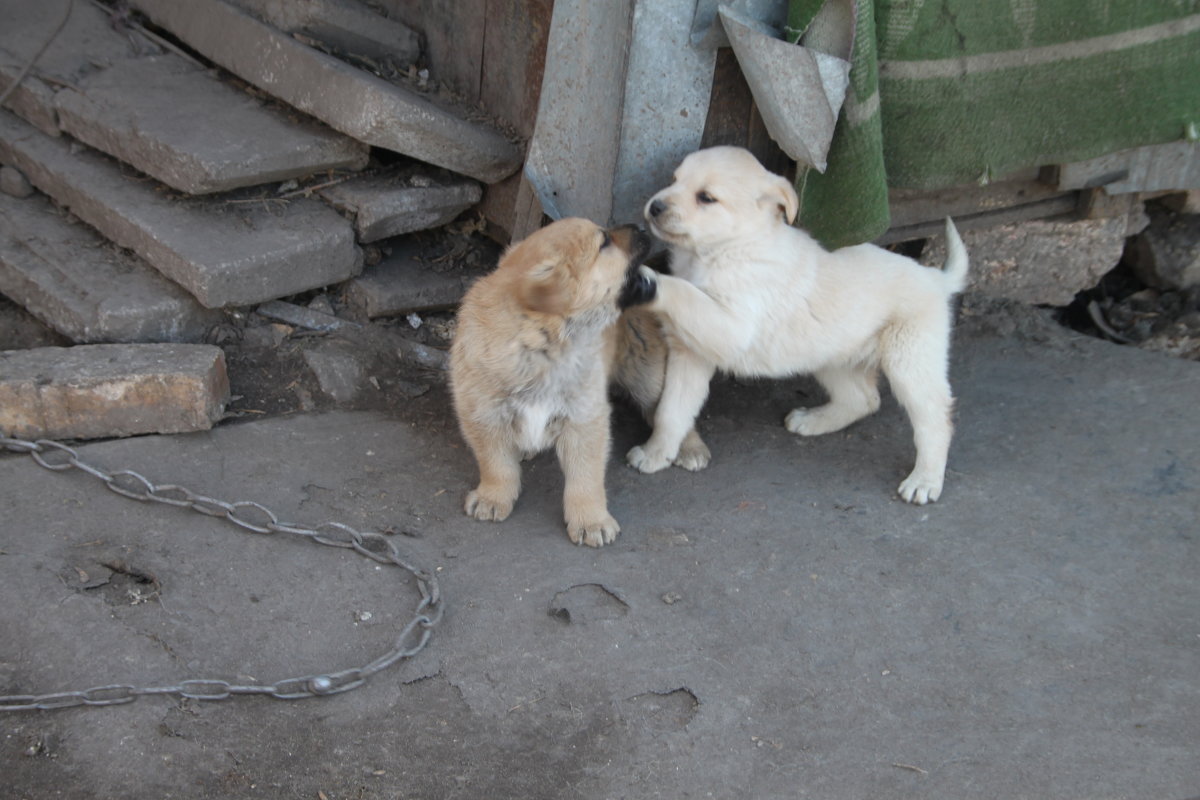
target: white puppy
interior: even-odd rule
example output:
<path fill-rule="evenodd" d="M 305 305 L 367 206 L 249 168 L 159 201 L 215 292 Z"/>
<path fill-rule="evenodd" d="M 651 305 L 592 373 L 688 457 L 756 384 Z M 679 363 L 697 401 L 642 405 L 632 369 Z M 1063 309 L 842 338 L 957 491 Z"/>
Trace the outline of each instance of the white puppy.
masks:
<path fill-rule="evenodd" d="M 917 455 L 915 467 L 897 490 L 903 499 L 919 505 L 937 500 L 941 492 L 952 429 L 952 396 L 947 377 L 951 317 L 948 300 L 964 287 L 968 264 L 967 253 L 952 222 L 947 218 L 948 259 L 942 271 L 925 267 L 870 243 L 828 252 L 792 223 L 798 211 L 798 197 L 789 181 L 764 169 L 751 153 L 740 148 L 716 147 L 688 155 L 676 171 L 673 184 L 652 197 L 644 211 L 652 231 L 671 246 L 671 277 L 641 267 L 643 279 L 657 282 L 656 299 L 646 307 L 661 317 L 670 343 L 665 385 L 648 442 L 628 452 L 628 463 L 646 473 L 670 466 L 707 397 L 710 379 L 717 369 L 743 376 L 785 376 L 812 372 L 828 393 L 830 402 L 817 408 L 791 410 L 783 423 L 790 432 L 809 436 L 838 431 L 880 408 L 877 378 L 880 367 L 912 422 Z"/>

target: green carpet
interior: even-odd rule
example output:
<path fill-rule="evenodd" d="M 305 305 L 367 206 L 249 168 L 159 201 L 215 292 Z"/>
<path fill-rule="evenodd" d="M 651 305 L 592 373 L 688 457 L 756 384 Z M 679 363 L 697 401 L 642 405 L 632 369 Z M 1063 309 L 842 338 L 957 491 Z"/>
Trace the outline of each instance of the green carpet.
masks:
<path fill-rule="evenodd" d="M 1197 138 L 1200 127 L 1200 0 L 858 0 L 849 98 L 835 132 L 827 173 L 802 172 L 796 181 L 802 200 L 800 223 L 830 248 L 874 239 L 888 229 L 887 187 L 934 189 L 993 179 L 1023 168 L 1077 161 L 1132 147 Z M 795 0 L 807 10 L 814 0 Z"/>

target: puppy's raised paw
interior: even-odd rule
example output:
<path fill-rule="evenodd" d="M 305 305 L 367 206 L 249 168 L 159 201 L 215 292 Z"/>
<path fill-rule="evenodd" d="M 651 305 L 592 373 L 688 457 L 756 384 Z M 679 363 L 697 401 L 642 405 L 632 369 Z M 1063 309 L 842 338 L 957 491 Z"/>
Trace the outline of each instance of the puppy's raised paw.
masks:
<path fill-rule="evenodd" d="M 567 533 L 571 542 L 597 548 L 612 543 L 620 532 L 620 527 L 614 518 L 607 514 L 601 519 L 592 521 L 574 520 L 567 520 Z"/>
<path fill-rule="evenodd" d="M 627 464 L 643 473 L 649 474 L 660 471 L 671 465 L 672 459 L 654 449 L 646 448 L 642 446 L 636 446 L 627 452 Z"/>
<path fill-rule="evenodd" d="M 504 521 L 510 514 L 513 507 L 513 501 L 487 497 L 477 489 L 469 492 L 466 497 L 464 508 L 466 514 L 478 520 L 485 521 Z"/>
<path fill-rule="evenodd" d="M 943 477 L 939 475 L 923 475 L 914 470 L 898 487 L 898 495 L 907 502 L 917 505 L 922 505 L 934 502 L 939 498 L 943 487 Z"/>
<path fill-rule="evenodd" d="M 626 279 L 618 300 L 618 306 L 621 310 L 634 306 L 649 303 L 655 299 L 657 292 L 657 272 L 644 265 L 635 268 L 630 268 L 626 275 Z"/>

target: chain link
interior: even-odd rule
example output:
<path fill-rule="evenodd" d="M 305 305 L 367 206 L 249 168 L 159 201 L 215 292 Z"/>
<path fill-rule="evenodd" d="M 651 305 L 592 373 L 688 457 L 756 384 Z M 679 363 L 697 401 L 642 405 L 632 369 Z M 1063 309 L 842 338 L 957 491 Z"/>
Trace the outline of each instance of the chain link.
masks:
<path fill-rule="evenodd" d="M 326 522 L 313 527 L 280 521 L 270 509 L 253 501 L 228 502 L 197 494 L 182 486 L 171 484 L 157 485 L 135 471 L 123 470 L 110 473 L 83 461 L 72 447 L 49 440 L 28 441 L 0 436 L 0 448 L 29 455 L 38 465 L 53 472 L 77 469 L 103 482 L 110 491 L 135 500 L 187 508 L 205 515 L 222 518 L 254 534 L 286 533 L 301 536 L 326 546 L 349 549 L 380 564 L 396 566 L 413 575 L 421 596 L 412 618 L 399 633 L 390 649 L 364 666 L 333 672 L 282 679 L 272 684 L 236 685 L 220 679 L 189 679 L 172 686 L 138 688 L 124 683 L 38 695 L 0 695 L 0 711 L 46 710 L 79 706 L 112 706 L 131 702 L 144 695 L 171 695 L 200 700 L 224 700 L 236 695 L 263 695 L 288 700 L 337 694 L 359 688 L 373 675 L 405 659 L 413 657 L 424 648 L 445 611 L 436 574 L 405 561 L 395 543 L 380 533 L 361 532 L 339 522 Z"/>

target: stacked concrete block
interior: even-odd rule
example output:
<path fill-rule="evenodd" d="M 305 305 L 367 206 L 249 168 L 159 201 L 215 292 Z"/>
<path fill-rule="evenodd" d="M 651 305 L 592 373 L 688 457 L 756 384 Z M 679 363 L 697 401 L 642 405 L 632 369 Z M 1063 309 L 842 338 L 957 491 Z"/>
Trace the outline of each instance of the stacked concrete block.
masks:
<path fill-rule="evenodd" d="M 367 163 L 367 147 L 310 120 L 290 119 L 281 112 L 268 109 L 258 100 L 216 79 L 212 74 L 174 54 L 127 60 L 81 79 L 74 87 L 61 90 L 53 100 L 61 129 L 75 138 L 113 156 L 183 193 L 202 194 L 286 180 L 336 168 L 360 169 Z"/>
<path fill-rule="evenodd" d="M 469 120 L 467 114 L 356 68 L 311 47 L 219 0 L 191 0 L 185 4 L 172 0 L 135 0 L 134 5 L 151 19 L 230 72 L 342 132 L 368 144 L 391 150 L 492 184 L 514 173 L 522 163 L 519 149 L 498 131 Z"/>
<path fill-rule="evenodd" d="M 173 433 L 208 429 L 223 416 L 229 397 L 229 385 L 223 353 L 219 348 L 207 345 L 171 344 L 129 344 L 121 345 L 89 345 L 0 352 L 0 432 L 18 438 L 84 439 L 152 433 Z"/>
<path fill-rule="evenodd" d="M 72 220 L 43 197 L 20 199 L 0 195 L 0 292 L 20 304 L 46 324 L 76 342 L 175 342 L 200 341 L 223 316 L 203 307 L 193 297 L 133 255 L 105 243 L 92 229 Z"/>
<path fill-rule="evenodd" d="M 231 0 L 235 5 L 284 32 L 307 35 L 344 52 L 374 59 L 389 59 L 401 66 L 415 63 L 420 55 L 420 37 L 416 32 L 404 25 L 369 11 L 366 6 L 354 0 Z"/>
<path fill-rule="evenodd" d="M 247 305 L 346 280 L 361 271 L 361 257 L 348 222 L 319 200 L 302 198 L 288 201 L 232 203 L 219 200 L 180 202 L 165 196 L 151 183 L 126 175 L 119 165 L 98 153 L 73 147 L 66 140 L 49 138 L 6 112 L 0 110 L 0 159 L 21 169 L 33 184 L 114 242 L 137 253 L 162 274 L 184 287 L 207 308 Z"/>
<path fill-rule="evenodd" d="M 279 299 L 357 277 L 364 259 L 356 241 L 373 242 L 447 224 L 481 199 L 481 182 L 497 182 L 519 169 L 521 149 L 478 116 L 416 86 L 388 81 L 334 56 L 396 76 L 420 57 L 420 35 L 351 0 L 191 0 L 187 3 L 142 0 L 136 5 L 157 23 L 250 86 L 205 65 L 129 17 L 82 0 L 67 5 L 0 0 L 0 93 L 12 88 L 0 113 L 0 291 L 79 346 L 0 353 L 0 432 L 25 437 L 89 438 L 204 429 L 221 418 L 230 390 L 220 349 L 162 343 L 203 341 L 230 318 L 222 310 L 257 305 L 266 317 L 296 310 Z M 426 269 L 398 272 L 359 294 L 372 314 L 453 305 L 463 295 L 465 276 Z M 340 351 L 320 348 L 309 361 L 324 393 L 344 401 L 359 381 Z M 388 149 L 425 163 L 399 167 L 391 155 L 387 172 L 347 178 L 368 166 L 371 146 Z M 410 361 L 444 369 L 445 353 L 400 339 L 396 345 Z M 308 311 L 306 326 L 323 329 L 354 324 Z M 103 345 L 99 342 L 155 342 L 151 345 Z"/>
<path fill-rule="evenodd" d="M 60 131 L 53 105 L 58 87 L 71 85 L 96 71 L 141 55 L 158 52 L 157 46 L 134 30 L 126 29 L 123 34 L 116 31 L 108 14 L 95 4 L 78 0 L 71 4 L 69 15 L 65 15 L 67 4 L 24 0 L 0 0 L 0 92 L 6 91 L 23 72 L 43 45 L 57 29 L 49 47 L 37 57 L 36 69 L 29 72 L 15 88 L 5 105 L 47 134 L 58 135 Z"/>

